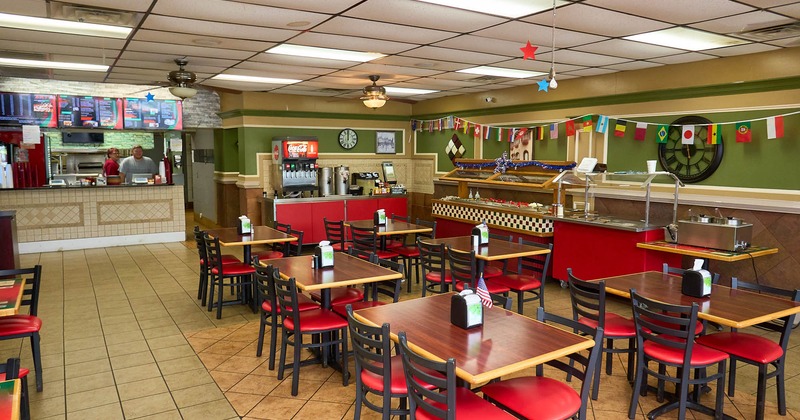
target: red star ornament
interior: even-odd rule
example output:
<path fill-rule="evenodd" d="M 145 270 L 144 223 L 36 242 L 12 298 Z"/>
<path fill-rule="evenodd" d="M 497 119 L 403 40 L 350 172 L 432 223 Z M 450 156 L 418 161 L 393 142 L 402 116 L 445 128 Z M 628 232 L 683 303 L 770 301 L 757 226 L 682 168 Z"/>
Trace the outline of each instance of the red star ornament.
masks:
<path fill-rule="evenodd" d="M 525 47 L 521 47 L 520 49 L 523 53 L 523 60 L 526 59 L 531 58 L 529 59 L 535 60 L 535 53 L 538 48 L 538 47 L 530 45 L 532 44 L 528 40 Z"/>

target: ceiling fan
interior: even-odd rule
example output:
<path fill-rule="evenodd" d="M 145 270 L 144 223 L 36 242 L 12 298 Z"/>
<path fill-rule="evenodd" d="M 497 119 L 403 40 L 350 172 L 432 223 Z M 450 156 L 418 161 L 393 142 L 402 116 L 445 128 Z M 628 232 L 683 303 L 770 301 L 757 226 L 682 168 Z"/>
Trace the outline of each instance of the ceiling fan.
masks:
<path fill-rule="evenodd" d="M 367 107 L 374 109 L 384 106 L 386 102 L 389 98 L 386 94 L 386 88 L 379 86 L 375 83 L 381 78 L 377 75 L 370 75 L 369 78 L 372 82 L 372 85 L 369 85 L 363 88 L 363 94 L 365 95 L 360 98 Z"/>
<path fill-rule="evenodd" d="M 177 58 L 173 61 L 179 66 L 178 70 L 170 71 L 167 77 L 172 84 L 169 88 L 171 94 L 182 99 L 186 99 L 194 96 L 197 94 L 197 90 L 189 85 L 193 84 L 196 80 L 196 75 L 194 72 L 188 71 L 184 68 L 188 63 L 185 57 L 183 58 Z"/>

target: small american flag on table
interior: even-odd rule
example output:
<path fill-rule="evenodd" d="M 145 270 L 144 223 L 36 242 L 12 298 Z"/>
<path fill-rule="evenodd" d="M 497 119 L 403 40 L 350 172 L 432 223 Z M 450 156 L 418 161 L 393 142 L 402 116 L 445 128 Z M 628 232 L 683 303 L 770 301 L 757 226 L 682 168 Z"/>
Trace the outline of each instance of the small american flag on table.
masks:
<path fill-rule="evenodd" d="M 476 292 L 480 298 L 482 303 L 484 307 L 490 308 L 494 305 L 490 294 L 485 283 L 483 276 L 481 275 L 478 281 Z"/>

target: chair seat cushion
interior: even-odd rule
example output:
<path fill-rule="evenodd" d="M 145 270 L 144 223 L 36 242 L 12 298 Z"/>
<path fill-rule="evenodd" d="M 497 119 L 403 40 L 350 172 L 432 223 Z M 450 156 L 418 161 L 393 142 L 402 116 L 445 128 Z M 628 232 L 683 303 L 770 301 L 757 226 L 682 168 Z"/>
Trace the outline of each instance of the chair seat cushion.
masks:
<path fill-rule="evenodd" d="M 496 406 L 483 399 L 467 388 L 461 387 L 455 388 L 456 396 L 456 409 L 458 420 L 464 420 L 507 419 L 514 419 L 514 417 Z M 420 420 L 431 420 L 440 418 L 431 415 L 418 407 L 416 413 L 416 418 Z M 431 404 L 444 410 L 446 405 L 434 402 Z"/>
<path fill-rule="evenodd" d="M 380 306 L 387 304 L 386 302 L 376 301 L 359 301 L 357 302 L 349 303 L 354 311 L 361 309 L 370 308 Z M 337 304 L 332 306 L 332 310 L 336 313 L 346 318 L 346 308 L 347 304 Z"/>
<path fill-rule="evenodd" d="M 678 326 L 674 324 L 666 322 L 662 320 L 650 319 L 648 316 L 648 322 L 658 325 L 670 328 L 677 328 Z M 699 335 L 703 333 L 705 326 L 702 321 L 698 320 L 696 323 L 695 335 Z M 675 316 L 680 316 L 675 314 L 671 314 Z"/>
<path fill-rule="evenodd" d="M 241 261 L 236 257 L 232 255 L 224 254 L 225 255 L 221 255 L 221 260 L 223 264 L 232 264 L 241 263 Z M 206 263 L 204 259 L 200 259 L 200 265 L 205 265 Z"/>
<path fill-rule="evenodd" d="M 652 359 L 672 364 L 683 364 L 684 353 L 683 349 L 666 346 L 652 341 L 645 341 L 643 347 L 643 352 Z M 717 363 L 728 358 L 728 354 L 696 343 L 692 349 L 691 359 L 690 364 L 694 367 L 701 367 Z"/>
<path fill-rule="evenodd" d="M 315 302 L 308 297 L 302 294 L 298 294 L 298 309 L 301 311 L 311 310 L 320 308 L 319 304 Z M 271 313 L 272 311 L 272 306 L 270 301 L 266 300 L 262 302 L 261 308 L 266 312 Z M 277 312 L 279 315 L 280 311 L 280 307 L 277 307 Z"/>
<path fill-rule="evenodd" d="M 438 283 L 442 281 L 441 276 L 439 272 L 427 272 L 425 275 L 425 280 Z M 445 270 L 444 275 L 444 283 L 452 283 L 452 278 L 450 270 Z"/>
<path fill-rule="evenodd" d="M 284 257 L 284 253 L 280 251 L 270 250 L 271 251 L 266 251 L 254 254 L 254 255 L 258 256 L 259 260 L 275 259 L 282 258 Z"/>
<path fill-rule="evenodd" d="M 399 240 L 387 240 L 385 246 L 385 248 L 394 250 L 396 248 L 402 247 L 405 245 L 403 241 Z"/>
<path fill-rule="evenodd" d="M 320 308 L 315 310 L 305 311 L 299 313 L 300 321 L 300 328 L 302 332 L 307 333 L 346 328 L 348 324 L 347 320 L 329 310 Z M 284 327 L 292 331 L 295 326 L 293 318 L 286 317 L 283 322 Z"/>
<path fill-rule="evenodd" d="M 539 278 L 530 275 L 510 274 L 502 275 L 492 278 L 492 281 L 507 286 L 509 289 L 517 291 L 527 291 L 540 288 L 542 283 Z"/>
<path fill-rule="evenodd" d="M 393 248 L 392 251 L 396 252 L 401 256 L 407 258 L 417 258 L 421 255 L 419 249 L 415 246 L 402 246 L 397 248 Z"/>
<path fill-rule="evenodd" d="M 236 264 L 227 264 L 223 266 L 223 274 L 226 276 L 233 276 L 253 274 L 255 270 L 251 265 L 242 263 Z M 211 274 L 220 274 L 216 267 L 211 270 Z"/>
<path fill-rule="evenodd" d="M 784 354 L 783 350 L 779 344 L 764 337 L 747 333 L 735 332 L 722 332 L 698 337 L 696 342 L 708 347 L 718 350 L 739 358 L 755 362 L 759 364 L 764 364 L 769 363 L 778 359 Z"/>
<path fill-rule="evenodd" d="M 392 251 L 394 250 L 378 250 L 377 249 L 376 254 L 380 259 L 395 259 L 399 257 L 399 253 Z"/>
<path fill-rule="evenodd" d="M 22 378 L 28 375 L 29 373 L 29 369 L 25 368 L 20 368 L 18 372 L 18 378 Z M 4 372 L 0 373 L 0 381 L 5 381 L 6 379 L 6 374 L 7 373 Z M 400 368 L 402 372 L 402 364 Z"/>
<path fill-rule="evenodd" d="M 345 252 L 351 246 L 351 242 L 344 242 L 344 245 L 342 245 L 342 242 L 335 242 L 331 244 L 331 245 L 334 251 L 338 251 Z"/>
<path fill-rule="evenodd" d="M 528 376 L 510 379 L 488 384 L 481 389 L 485 396 L 525 418 L 548 419 L 567 419 L 576 414 L 581 409 L 581 400 L 579 394 L 567 383 L 547 377 Z"/>
<path fill-rule="evenodd" d="M 493 294 L 505 294 L 510 290 L 507 286 L 490 281 L 484 280 L 488 291 Z M 464 282 L 456 282 L 455 289 L 460 292 L 468 285 Z"/>
<path fill-rule="evenodd" d="M 407 389 L 405 377 L 403 369 L 402 357 L 398 355 L 391 357 L 391 371 L 390 392 L 393 394 L 407 394 Z M 362 384 L 367 387 L 380 393 L 382 393 L 384 389 L 383 384 L 383 377 L 365 369 L 361 373 Z"/>
<path fill-rule="evenodd" d="M 484 279 L 496 277 L 503 275 L 503 269 L 499 267 L 492 266 L 488 264 L 484 266 L 484 270 L 483 273 Z"/>
<path fill-rule="evenodd" d="M 364 300 L 364 293 L 362 289 L 351 287 L 341 287 L 330 290 L 331 305 L 345 305 L 349 303 L 355 303 Z M 310 293 L 312 299 L 318 302 L 322 302 L 321 292 L 317 291 L 314 291 Z"/>
<path fill-rule="evenodd" d="M 34 333 L 40 331 L 42 324 L 41 319 L 35 316 L 29 315 L 10 315 L 6 316 L 0 317 L 0 337 Z"/>
<path fill-rule="evenodd" d="M 614 313 L 606 313 L 604 329 L 604 337 L 635 337 L 636 333 L 634 321 Z M 592 328 L 598 328 L 598 321 L 583 317 L 577 321 Z"/>

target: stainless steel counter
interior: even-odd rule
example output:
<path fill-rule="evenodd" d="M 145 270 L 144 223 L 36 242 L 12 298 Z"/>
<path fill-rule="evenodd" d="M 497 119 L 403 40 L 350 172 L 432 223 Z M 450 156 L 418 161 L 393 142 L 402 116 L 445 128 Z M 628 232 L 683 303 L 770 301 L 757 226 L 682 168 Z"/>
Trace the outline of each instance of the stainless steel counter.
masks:
<path fill-rule="evenodd" d="M 381 195 L 363 195 L 359 196 L 345 195 L 335 195 L 323 197 L 286 198 L 277 198 L 271 197 L 261 198 L 262 201 L 267 202 L 272 202 L 280 204 L 289 203 L 301 203 L 322 202 L 326 202 L 346 200 L 362 200 L 380 198 L 400 198 L 407 197 L 407 194 L 385 194 Z"/>
<path fill-rule="evenodd" d="M 610 216 L 592 215 L 585 216 L 583 212 L 575 213 L 570 212 L 561 217 L 550 215 L 544 215 L 543 218 L 555 221 L 579 224 L 602 227 L 613 229 L 635 232 L 641 232 L 664 229 L 662 225 L 645 225 L 644 221 L 637 221 L 615 218 Z"/>

